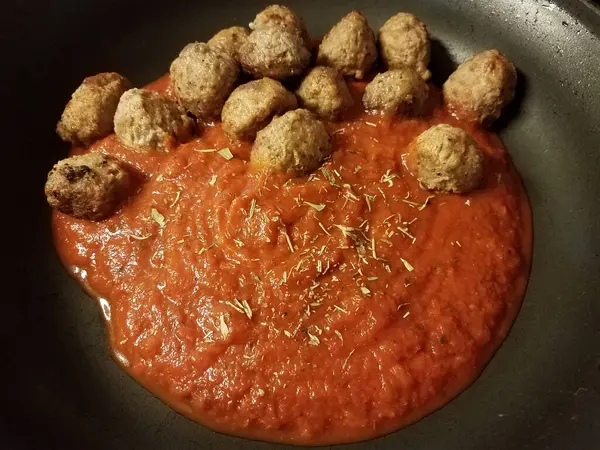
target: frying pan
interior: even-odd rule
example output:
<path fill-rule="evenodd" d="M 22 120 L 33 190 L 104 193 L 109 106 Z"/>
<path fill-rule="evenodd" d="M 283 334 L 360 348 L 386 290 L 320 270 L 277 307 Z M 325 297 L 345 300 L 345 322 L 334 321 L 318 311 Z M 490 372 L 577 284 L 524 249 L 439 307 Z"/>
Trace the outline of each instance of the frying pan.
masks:
<path fill-rule="evenodd" d="M 401 10 L 416 13 L 428 26 L 434 39 L 432 62 L 435 83 L 441 83 L 457 63 L 479 49 L 498 47 L 516 63 L 520 77 L 516 100 L 496 126 L 524 180 L 532 204 L 535 230 L 534 260 L 526 301 L 507 339 L 479 379 L 452 403 L 408 428 L 376 440 L 346 446 L 350 449 L 389 448 L 420 449 L 600 449 L 600 181 L 600 70 L 600 12 L 585 1 L 514 0 L 476 1 L 364 0 L 286 1 L 304 17 L 311 33 L 317 37 L 352 8 L 362 9 L 375 30 L 391 15 Z M 3 271 L 7 271 L 2 306 L 2 423 L 0 447 L 82 449 L 226 448 L 265 449 L 272 445 L 216 434 L 171 411 L 127 376 L 109 357 L 100 311 L 61 267 L 52 246 L 49 216 L 42 192 L 47 170 L 69 150 L 54 134 L 54 126 L 70 94 L 85 76 L 103 71 L 119 71 L 141 86 L 167 71 L 169 63 L 187 42 L 206 39 L 222 27 L 248 23 L 267 2 L 244 1 L 66 0 L 50 2 L 33 0 L 2 6 L 2 91 L 3 193 Z"/>

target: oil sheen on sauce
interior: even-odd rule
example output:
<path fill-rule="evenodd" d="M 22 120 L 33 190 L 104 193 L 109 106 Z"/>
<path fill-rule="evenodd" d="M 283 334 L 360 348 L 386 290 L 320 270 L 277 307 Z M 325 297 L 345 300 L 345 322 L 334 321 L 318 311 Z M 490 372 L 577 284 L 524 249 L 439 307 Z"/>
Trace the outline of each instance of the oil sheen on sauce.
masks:
<path fill-rule="evenodd" d="M 122 147 L 112 134 L 88 150 L 115 155 L 140 174 L 140 187 L 116 215 L 100 223 L 81 221 L 54 211 L 53 225 L 56 247 L 64 263 L 100 303 L 107 321 L 108 334 L 115 358 L 132 377 L 179 412 L 215 430 L 251 438 L 301 444 L 329 444 L 365 439 L 399 429 L 436 409 L 470 385 L 505 337 L 524 296 L 531 260 L 532 224 L 529 204 L 521 182 L 500 140 L 494 134 L 458 122 L 438 105 L 430 117 L 414 119 L 384 118 L 367 114 L 357 107 L 344 121 L 329 125 L 334 151 L 330 159 L 317 171 L 300 179 L 281 174 L 252 173 L 248 163 L 250 144 L 231 144 L 218 123 L 201 129 L 197 138 L 168 152 L 140 153 Z M 421 132 L 436 123 L 448 123 L 468 130 L 486 154 L 485 178 L 480 189 L 466 195 L 434 194 L 420 189 L 407 158 L 407 144 Z M 166 77 L 149 87 L 170 94 Z M 351 85 L 359 106 L 364 83 Z M 215 151 L 228 147 L 234 156 L 230 159 Z"/>

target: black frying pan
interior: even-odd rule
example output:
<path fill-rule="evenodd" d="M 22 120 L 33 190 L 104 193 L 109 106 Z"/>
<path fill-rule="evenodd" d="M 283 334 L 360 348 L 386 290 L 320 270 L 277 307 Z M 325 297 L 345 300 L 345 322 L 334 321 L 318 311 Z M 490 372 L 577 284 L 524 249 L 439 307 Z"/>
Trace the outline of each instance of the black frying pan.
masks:
<path fill-rule="evenodd" d="M 600 449 L 600 128 L 600 13 L 585 1 L 516 0 L 462 1 L 425 0 L 299 1 L 289 2 L 305 19 L 312 35 L 321 35 L 348 10 L 359 7 L 377 29 L 387 17 L 401 10 L 413 12 L 425 20 L 434 38 L 432 69 L 436 83 L 442 83 L 456 62 L 483 48 L 498 47 L 514 61 L 521 72 L 516 100 L 497 126 L 526 184 L 533 209 L 535 232 L 534 262 L 527 297 L 509 337 L 474 386 L 439 411 L 398 433 L 347 448 L 457 449 Z M 3 194 L 3 270 L 10 268 L 4 287 L 1 318 L 3 394 L 0 447 L 46 449 L 267 448 L 271 445 L 218 435 L 171 411 L 127 376 L 109 357 L 100 312 L 57 261 L 51 240 L 48 209 L 42 194 L 45 175 L 55 161 L 67 155 L 68 148 L 54 135 L 54 126 L 69 96 L 84 76 L 103 71 L 120 71 L 140 86 L 166 72 L 170 61 L 187 42 L 206 39 L 222 27 L 248 23 L 267 2 L 239 1 L 65 0 L 50 2 L 32 0 L 2 8 L 2 105 L 3 181 L 8 184 Z"/>

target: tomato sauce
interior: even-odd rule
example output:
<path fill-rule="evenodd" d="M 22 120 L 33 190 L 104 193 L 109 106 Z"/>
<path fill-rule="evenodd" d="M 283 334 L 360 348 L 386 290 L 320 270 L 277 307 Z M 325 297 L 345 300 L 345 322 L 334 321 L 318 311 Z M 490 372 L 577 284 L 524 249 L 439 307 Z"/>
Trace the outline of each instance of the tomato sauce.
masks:
<path fill-rule="evenodd" d="M 141 153 L 123 148 L 112 134 L 88 150 L 110 154 L 128 163 L 144 180 L 116 215 L 100 223 L 78 220 L 57 212 L 53 216 L 54 241 L 64 263 L 101 304 L 115 358 L 131 376 L 182 414 L 219 431 L 252 438 L 300 444 L 323 444 L 353 441 L 378 436 L 414 422 L 451 399 L 474 380 L 504 338 L 518 310 L 525 291 L 531 260 L 532 227 L 530 209 L 523 186 L 498 136 L 459 122 L 437 104 L 428 118 L 406 119 L 371 116 L 359 109 L 363 83 L 352 84 L 358 107 L 343 121 L 330 125 L 334 153 L 321 169 L 299 179 L 283 174 L 252 173 L 248 164 L 250 144 L 231 144 L 218 123 L 202 128 L 195 139 L 169 152 Z M 447 123 L 467 129 L 486 154 L 485 178 L 480 189 L 466 195 L 443 195 L 421 190 L 411 168 L 406 145 L 421 132 L 436 123 Z M 150 87 L 169 93 L 166 77 Z M 233 158 L 217 151 L 229 147 Z"/>

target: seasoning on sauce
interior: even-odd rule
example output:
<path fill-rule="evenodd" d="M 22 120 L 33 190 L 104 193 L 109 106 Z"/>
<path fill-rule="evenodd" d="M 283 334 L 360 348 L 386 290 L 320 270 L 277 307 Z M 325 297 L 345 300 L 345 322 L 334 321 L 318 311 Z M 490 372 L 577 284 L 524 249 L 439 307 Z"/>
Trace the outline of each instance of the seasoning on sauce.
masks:
<path fill-rule="evenodd" d="M 528 201 L 520 180 L 499 139 L 490 132 L 463 125 L 438 106 L 430 118 L 394 119 L 370 116 L 357 109 L 345 121 L 329 125 L 334 150 L 328 163 L 304 177 L 249 171 L 249 144 L 230 145 L 219 124 L 205 128 L 200 136 L 170 152 L 140 153 L 127 150 L 111 135 L 90 148 L 124 160 L 147 178 L 137 194 L 114 216 L 103 222 L 85 222 L 54 211 L 53 223 L 56 246 L 63 261 L 94 295 L 103 300 L 112 348 L 120 363 L 135 379 L 180 412 L 218 431 L 271 441 L 313 444 L 348 442 L 380 435 L 411 423 L 445 403 L 475 379 L 507 333 L 524 295 L 531 259 L 531 219 Z M 486 160 L 481 188 L 466 195 L 434 195 L 419 188 L 405 151 L 410 140 L 438 122 L 466 128 L 484 152 Z M 359 101 L 364 83 L 353 83 L 350 90 Z M 166 91 L 168 79 L 157 81 L 151 89 Z"/>

